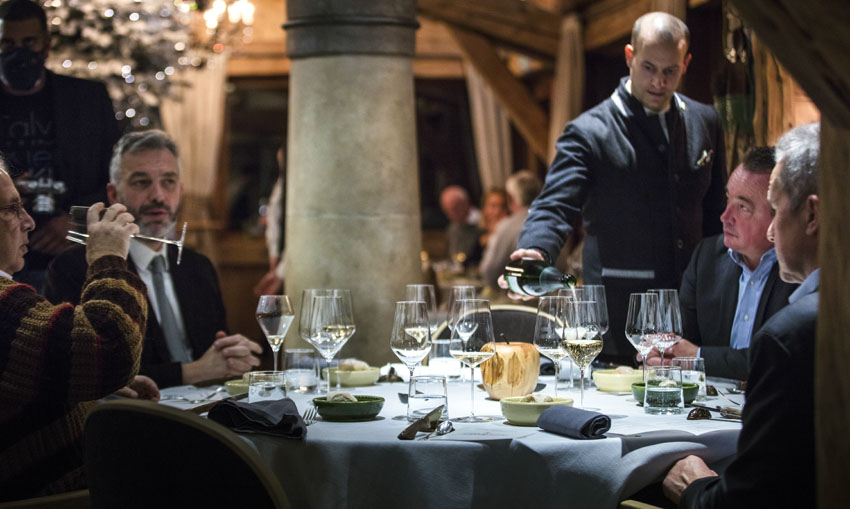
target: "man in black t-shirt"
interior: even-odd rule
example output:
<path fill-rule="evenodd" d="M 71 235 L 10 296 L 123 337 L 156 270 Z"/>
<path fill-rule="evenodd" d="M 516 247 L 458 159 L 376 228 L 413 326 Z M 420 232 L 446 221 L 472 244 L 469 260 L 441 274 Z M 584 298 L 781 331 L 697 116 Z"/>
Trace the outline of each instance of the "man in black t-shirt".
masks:
<path fill-rule="evenodd" d="M 45 12 L 37 3 L 26 0 L 6 0 L 0 6 L 0 151 L 7 161 L 10 172 L 38 226 L 30 236 L 25 270 L 17 278 L 42 290 L 44 273 L 50 260 L 68 245 L 65 236 L 68 229 L 67 212 L 71 205 L 87 205 L 107 199 L 104 192 L 112 146 L 118 138 L 119 133 L 109 96 L 101 83 L 58 75 L 46 70 L 44 64 L 50 47 Z"/>

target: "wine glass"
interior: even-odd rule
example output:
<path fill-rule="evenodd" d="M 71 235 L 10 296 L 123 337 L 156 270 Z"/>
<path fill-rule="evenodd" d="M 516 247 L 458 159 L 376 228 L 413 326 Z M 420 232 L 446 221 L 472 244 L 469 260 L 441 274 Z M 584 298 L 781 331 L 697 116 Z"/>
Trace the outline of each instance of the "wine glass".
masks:
<path fill-rule="evenodd" d="M 428 323 L 429 327 L 429 333 L 434 334 L 438 325 L 438 316 L 436 304 L 435 289 L 433 284 L 407 284 L 405 290 L 405 301 L 419 301 L 424 302 L 429 319 Z M 432 337 L 432 340 L 437 339 Z"/>
<path fill-rule="evenodd" d="M 563 346 L 563 337 L 565 325 L 567 298 L 562 296 L 554 296 L 550 297 L 541 297 L 538 304 L 537 315 L 533 342 L 539 353 L 549 358 L 553 361 L 555 369 L 554 397 L 558 396 L 557 388 L 561 359 L 567 356 L 567 352 Z"/>
<path fill-rule="evenodd" d="M 273 352 L 274 371 L 278 371 L 278 353 L 284 341 L 287 332 L 294 318 L 294 313 L 288 296 L 282 295 L 264 295 L 260 297 L 256 311 L 256 316 L 260 326 Z"/>
<path fill-rule="evenodd" d="M 455 302 L 451 315 L 454 319 L 454 327 L 450 341 L 450 354 L 459 360 L 470 368 L 470 415 L 456 420 L 458 421 L 472 423 L 493 421 L 490 417 L 474 416 L 474 397 L 475 385 L 474 368 L 494 355 L 495 351 L 480 351 L 485 344 L 493 342 L 493 332 L 492 319 L 488 300 L 482 299 L 462 299 Z"/>
<path fill-rule="evenodd" d="M 327 289 L 303 289 L 302 294 L 299 324 L 299 335 L 304 341 L 311 344 L 312 331 L 311 326 L 313 307 L 313 299 L 317 296 L 333 296 L 333 290 Z M 321 365 L 320 370 L 321 373 Z"/>
<path fill-rule="evenodd" d="M 679 341 L 683 332 L 681 314 L 678 296 L 678 291 L 675 289 L 649 289 L 648 293 L 654 293 L 658 295 L 658 324 L 657 332 L 653 337 L 654 346 L 660 351 L 662 364 L 663 366 L 666 349 Z"/>
<path fill-rule="evenodd" d="M 412 395 L 413 377 L 415 368 L 431 350 L 429 315 L 424 301 L 400 301 L 396 303 L 393 326 L 390 341 L 390 345 L 393 352 L 408 368 L 410 372 L 408 395 Z"/>
<path fill-rule="evenodd" d="M 312 299 L 312 308 L 310 315 L 308 337 L 307 341 L 311 343 L 324 358 L 329 366 L 333 358 L 355 332 L 355 327 L 349 290 L 332 290 L 330 295 L 314 295 Z M 327 391 L 330 392 L 330 366 L 328 372 L 328 378 Z"/>
<path fill-rule="evenodd" d="M 474 286 L 468 285 L 458 285 L 452 287 L 448 303 L 448 312 L 449 312 L 447 325 L 451 332 L 454 326 L 451 313 L 454 308 L 455 304 L 458 300 L 469 299 L 476 299 L 476 291 Z"/>
<path fill-rule="evenodd" d="M 568 326 L 564 331 L 564 346 L 575 364 L 579 366 L 580 372 L 581 407 L 584 407 L 583 397 L 584 393 L 584 378 L 585 370 L 602 350 L 603 346 L 603 341 L 597 315 L 598 307 L 596 301 L 568 301 L 567 308 L 567 322 Z"/>
<path fill-rule="evenodd" d="M 629 298 L 629 302 L 625 328 L 625 334 L 627 339 L 635 348 L 641 356 L 643 361 L 653 347 L 652 339 L 657 331 L 658 303 L 658 293 L 632 293 Z"/>

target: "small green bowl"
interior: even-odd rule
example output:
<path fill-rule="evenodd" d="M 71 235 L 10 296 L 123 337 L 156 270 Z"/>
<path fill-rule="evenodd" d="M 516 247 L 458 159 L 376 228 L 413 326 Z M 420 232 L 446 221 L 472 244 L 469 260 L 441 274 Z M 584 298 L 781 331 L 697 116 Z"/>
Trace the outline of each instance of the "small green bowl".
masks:
<path fill-rule="evenodd" d="M 699 388 L 698 384 L 686 382 L 682 384 L 684 403 L 688 404 L 694 401 L 698 394 Z M 636 382 L 632 384 L 632 392 L 633 396 L 638 403 L 642 405 L 644 400 L 645 390 L 645 382 Z"/>
<path fill-rule="evenodd" d="M 356 395 L 357 402 L 341 401 L 328 401 L 326 397 L 318 397 L 313 399 L 313 403 L 316 407 L 318 413 L 325 421 L 365 421 L 374 419 L 380 412 L 385 401 L 383 397 L 373 396 Z"/>

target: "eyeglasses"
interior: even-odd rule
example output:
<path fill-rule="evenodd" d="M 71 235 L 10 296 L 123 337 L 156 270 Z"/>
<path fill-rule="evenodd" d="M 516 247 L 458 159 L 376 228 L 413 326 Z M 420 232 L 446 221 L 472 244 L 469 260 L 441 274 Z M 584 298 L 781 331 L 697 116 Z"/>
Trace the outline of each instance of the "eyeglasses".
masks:
<path fill-rule="evenodd" d="M 22 217 L 22 213 L 24 209 L 23 203 L 19 201 L 6 206 L 0 207 L 0 214 L 2 214 L 2 217 L 6 219 L 12 219 L 12 212 L 18 220 Z"/>

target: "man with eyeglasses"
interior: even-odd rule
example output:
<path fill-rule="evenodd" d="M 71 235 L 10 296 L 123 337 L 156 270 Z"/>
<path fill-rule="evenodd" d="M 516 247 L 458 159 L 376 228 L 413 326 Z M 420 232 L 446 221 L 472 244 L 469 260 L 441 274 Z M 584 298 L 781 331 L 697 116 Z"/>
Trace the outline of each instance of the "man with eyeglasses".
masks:
<path fill-rule="evenodd" d="M 138 276 L 128 270 L 126 261 L 130 237 L 139 230 L 125 206 L 116 204 L 104 210 L 102 202 L 92 205 L 87 217 L 88 239 L 86 250 L 89 267 L 79 307 L 68 304 L 52 305 L 30 286 L 13 280 L 12 276 L 24 267 L 24 258 L 35 223 L 25 209 L 4 163 L 0 158 L 0 437 L 0 501 L 15 500 L 85 488 L 81 443 L 85 416 L 93 401 L 116 391 L 124 395 L 156 400 L 160 397 L 156 385 L 148 378 L 134 376 L 138 370 L 147 311 L 144 286 Z"/>
<path fill-rule="evenodd" d="M 37 3 L 27 0 L 5 0 L 0 5 L 0 151 L 8 162 L 8 170 L 25 199 L 28 212 L 35 216 L 37 225 L 31 236 L 25 269 L 17 277 L 41 291 L 48 262 L 66 247 L 67 211 L 71 205 L 90 205 L 97 201 L 106 201 L 105 186 L 108 179 L 108 166 L 112 147 L 120 135 L 110 100 L 104 85 L 98 82 L 59 75 L 48 71 L 44 65 L 49 52 L 50 40 L 45 10 Z"/>

